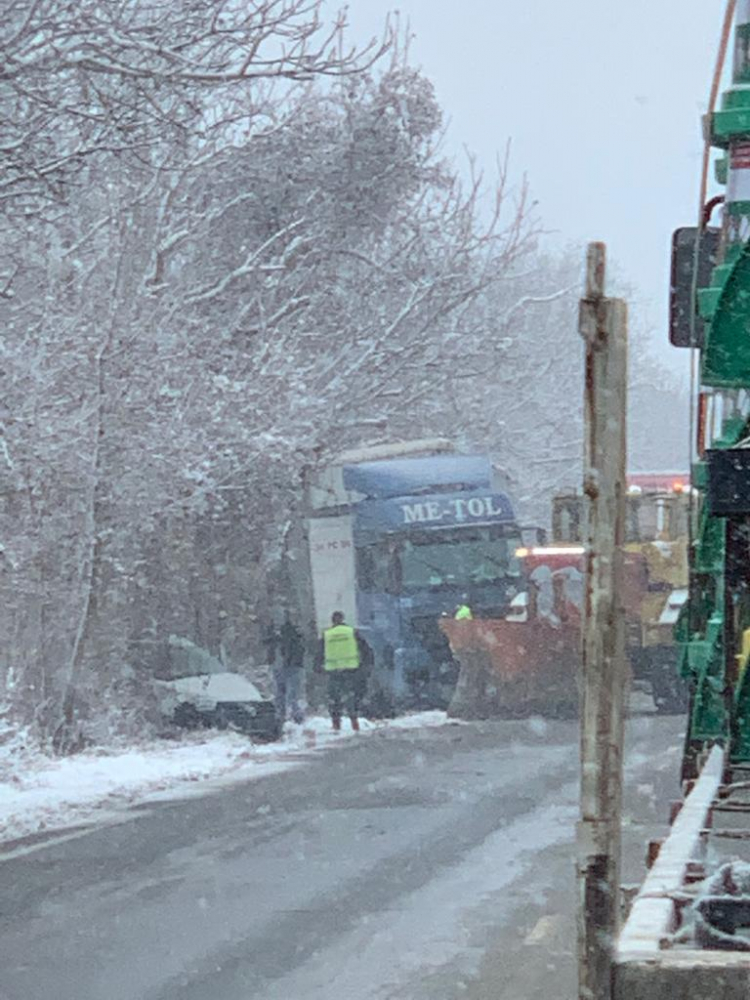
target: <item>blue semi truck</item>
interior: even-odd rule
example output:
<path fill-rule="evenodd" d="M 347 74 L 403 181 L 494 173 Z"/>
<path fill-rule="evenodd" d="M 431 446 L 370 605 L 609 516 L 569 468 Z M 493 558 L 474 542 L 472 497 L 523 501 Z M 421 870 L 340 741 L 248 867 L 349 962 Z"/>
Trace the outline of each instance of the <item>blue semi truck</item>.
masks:
<path fill-rule="evenodd" d="M 343 610 L 348 621 L 357 626 L 375 654 L 370 691 L 376 704 L 398 708 L 447 706 L 456 682 L 457 668 L 439 624 L 441 615 L 452 615 L 458 604 L 468 603 L 476 617 L 504 615 L 513 597 L 523 588 L 517 550 L 521 545 L 521 533 L 510 501 L 488 456 L 457 454 L 450 442 L 438 439 L 367 448 L 345 453 L 308 480 L 308 532 L 317 628 L 326 628 L 333 610 Z"/>

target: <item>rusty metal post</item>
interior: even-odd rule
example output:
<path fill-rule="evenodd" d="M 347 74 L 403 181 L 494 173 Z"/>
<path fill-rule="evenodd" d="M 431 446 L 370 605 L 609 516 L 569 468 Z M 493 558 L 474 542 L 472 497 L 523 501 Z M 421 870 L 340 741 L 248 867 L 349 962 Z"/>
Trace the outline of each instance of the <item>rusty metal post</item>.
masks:
<path fill-rule="evenodd" d="M 627 350 L 627 313 L 624 301 L 605 297 L 605 246 L 592 242 L 587 251 L 585 296 L 580 302 L 579 329 L 585 344 L 584 447 L 584 492 L 587 517 L 586 590 L 584 612 L 582 669 L 580 818 L 577 831 L 579 907 L 579 1000 L 610 1000 L 613 951 L 619 924 L 620 836 L 624 702 L 626 693 L 625 639 L 622 607 L 622 551 L 625 529 Z"/>

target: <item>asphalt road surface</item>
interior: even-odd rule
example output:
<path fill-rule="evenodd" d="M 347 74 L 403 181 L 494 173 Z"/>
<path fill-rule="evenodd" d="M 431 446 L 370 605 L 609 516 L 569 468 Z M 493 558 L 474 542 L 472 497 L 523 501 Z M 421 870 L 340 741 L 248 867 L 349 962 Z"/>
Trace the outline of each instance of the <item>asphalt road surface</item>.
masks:
<path fill-rule="evenodd" d="M 509 1000 L 575 996 L 574 846 L 577 785 L 577 730 L 574 723 L 496 722 L 407 731 L 379 731 L 320 754 L 292 769 L 203 797 L 131 811 L 119 823 L 41 844 L 0 861 L 0 999 L 5 1000 Z M 630 720 L 625 817 L 627 868 L 635 879 L 646 839 L 664 827 L 668 800 L 675 797 L 682 720 L 642 717 Z"/>

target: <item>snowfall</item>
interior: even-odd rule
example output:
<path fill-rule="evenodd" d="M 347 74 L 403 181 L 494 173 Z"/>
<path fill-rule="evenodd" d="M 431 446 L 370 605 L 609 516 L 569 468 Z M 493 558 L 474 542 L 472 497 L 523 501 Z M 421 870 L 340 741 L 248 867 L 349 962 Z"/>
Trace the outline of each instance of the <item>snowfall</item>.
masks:
<path fill-rule="evenodd" d="M 155 801 L 199 795 L 232 783 L 243 782 L 297 766 L 335 746 L 350 745 L 386 728 L 407 729 L 448 725 L 446 714 L 435 710 L 381 722 L 362 720 L 360 733 L 332 733 L 329 719 L 313 716 L 301 726 L 290 727 L 281 742 L 257 745 L 239 733 L 205 731 L 185 734 L 178 740 L 155 740 L 121 750 L 92 749 L 68 758 L 51 758 L 32 746 L 23 733 L 0 732 L 0 840 L 7 850 L 24 839 L 53 831 L 117 820 L 126 808 Z"/>

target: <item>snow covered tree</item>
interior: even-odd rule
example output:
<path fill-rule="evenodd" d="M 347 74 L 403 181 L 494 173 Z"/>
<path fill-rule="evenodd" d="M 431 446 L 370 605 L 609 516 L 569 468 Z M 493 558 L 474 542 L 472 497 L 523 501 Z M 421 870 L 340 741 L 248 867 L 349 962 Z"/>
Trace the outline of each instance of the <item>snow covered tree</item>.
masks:
<path fill-rule="evenodd" d="M 341 19 L 325 28 L 317 0 L 264 0 L 247 6 L 206 0 L 32 0 L 4 0 L 0 110 L 8 168 L 1 187 L 8 238 L 0 255 L 0 310 L 5 388 L 0 405 L 0 629 L 9 638 L 4 654 L 15 710 L 63 751 L 113 730 L 142 725 L 149 715 L 149 678 L 162 667 L 168 635 L 180 634 L 238 665 L 258 654 L 263 615 L 301 581 L 293 561 L 305 470 L 344 448 L 373 439 L 446 434 L 467 447 L 495 452 L 530 516 L 545 507 L 555 486 L 574 482 L 580 447 L 580 347 L 575 329 L 579 262 L 545 253 L 523 186 L 513 190 L 506 161 L 492 184 L 472 175 L 465 183 L 438 152 L 443 120 L 429 81 L 412 69 L 397 37 L 355 51 L 347 45 Z"/>

